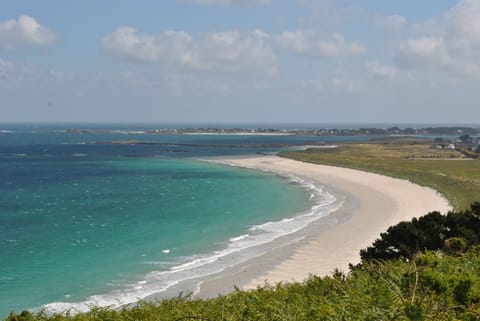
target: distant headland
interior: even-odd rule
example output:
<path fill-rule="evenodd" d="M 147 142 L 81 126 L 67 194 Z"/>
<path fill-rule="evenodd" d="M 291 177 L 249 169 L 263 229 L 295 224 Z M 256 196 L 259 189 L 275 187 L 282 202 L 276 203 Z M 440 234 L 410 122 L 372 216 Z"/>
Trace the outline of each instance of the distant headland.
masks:
<path fill-rule="evenodd" d="M 290 129 L 262 128 L 228 128 L 206 127 L 167 128 L 161 128 L 142 130 L 97 129 L 85 129 L 73 128 L 67 129 L 67 133 L 110 134 L 124 134 L 173 135 L 184 134 L 207 135 L 292 135 L 307 136 L 311 135 L 316 136 L 345 136 L 370 135 L 374 136 L 379 135 L 450 135 L 454 136 L 467 135 L 476 135 L 480 134 L 480 128 L 470 127 L 435 127 L 413 128 L 412 127 L 402 128 L 396 126 L 388 128 L 380 128 L 370 127 L 354 129 L 344 128 Z"/>

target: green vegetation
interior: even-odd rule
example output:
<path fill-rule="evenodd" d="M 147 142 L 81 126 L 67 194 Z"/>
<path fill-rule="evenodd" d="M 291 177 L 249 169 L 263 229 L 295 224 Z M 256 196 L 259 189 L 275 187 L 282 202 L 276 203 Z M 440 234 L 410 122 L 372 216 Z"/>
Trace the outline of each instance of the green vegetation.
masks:
<path fill-rule="evenodd" d="M 358 169 L 409 180 L 418 184 L 431 187 L 442 193 L 450 202 L 456 210 L 466 209 L 472 203 L 480 200 L 480 160 L 467 158 L 465 154 L 455 150 L 441 149 L 431 141 L 419 140 L 409 140 L 397 139 L 372 143 L 352 144 L 342 145 L 337 148 L 326 148 L 312 149 L 305 151 L 286 152 L 279 154 L 281 156 L 307 162 Z"/>
<path fill-rule="evenodd" d="M 420 218 L 415 218 L 409 222 L 402 222 L 389 228 L 368 248 L 359 252 L 363 261 L 398 259 L 412 259 L 417 252 L 428 250 L 443 250 L 447 252 L 459 252 L 463 251 L 467 248 L 480 244 L 480 203 L 471 204 L 471 209 L 461 212 L 451 212 L 446 215 L 442 215 L 437 212 L 432 212 Z"/>
<path fill-rule="evenodd" d="M 237 290 L 231 294 L 207 300 L 194 299 L 189 295 L 154 303 L 140 302 L 137 306 L 118 309 L 93 307 L 89 312 L 74 315 L 68 313 L 49 316 L 42 313 L 34 314 L 25 311 L 19 314 L 11 313 L 4 321 L 37 321 L 150 320 L 154 321 L 197 320 L 225 321 L 248 320 L 268 321 L 281 320 L 303 321 L 309 320 L 480 320 L 480 203 L 474 203 L 470 209 L 459 213 L 450 212 L 445 218 L 433 211 L 421 219 L 401 223 L 392 227 L 368 249 L 362 251 L 362 263 L 352 267 L 348 276 L 335 270 L 331 276 L 322 277 L 312 276 L 300 283 L 266 285 L 250 291 Z M 391 249 L 399 249 L 404 255 L 390 256 Z"/>
<path fill-rule="evenodd" d="M 136 307 L 117 310 L 105 308 L 94 308 L 86 313 L 74 315 L 57 315 L 49 317 L 41 314 L 37 315 L 25 312 L 18 315 L 13 313 L 5 319 L 9 321 L 38 320 L 60 321 L 75 320 L 81 321 L 94 320 L 165 320 L 173 321 L 188 317 L 196 317 L 202 320 L 234 321 L 241 320 L 256 320 L 260 321 L 287 320 L 297 321 L 310 320 L 478 320 L 480 313 L 480 252 L 476 248 L 464 253 L 448 256 L 438 252 L 428 252 L 417 255 L 413 261 L 407 262 L 393 260 L 362 265 L 346 276 L 338 272 L 323 278 L 312 276 L 302 283 L 267 285 L 253 291 L 237 291 L 229 295 L 207 300 L 193 299 L 189 296 L 182 296 L 157 303 L 142 302 Z"/>

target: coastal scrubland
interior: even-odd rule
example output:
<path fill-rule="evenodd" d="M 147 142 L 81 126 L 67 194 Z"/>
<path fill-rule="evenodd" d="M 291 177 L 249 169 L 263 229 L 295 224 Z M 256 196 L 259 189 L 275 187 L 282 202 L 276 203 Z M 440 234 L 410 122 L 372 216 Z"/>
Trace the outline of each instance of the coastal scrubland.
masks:
<path fill-rule="evenodd" d="M 441 148 L 433 141 L 417 139 L 391 139 L 387 140 L 367 143 L 357 143 L 340 145 L 336 148 L 314 148 L 304 151 L 284 152 L 279 155 L 301 161 L 349 168 L 367 171 L 398 178 L 406 179 L 417 184 L 434 188 L 445 196 L 456 210 L 467 209 L 471 203 L 480 200 L 480 160 L 466 157 L 465 153 L 452 149 Z"/>
<path fill-rule="evenodd" d="M 292 283 L 266 284 L 250 291 L 237 290 L 230 294 L 204 300 L 181 294 L 177 297 L 157 302 L 140 302 L 137 306 L 118 309 L 93 307 L 89 312 L 76 314 L 67 313 L 48 316 L 43 313 L 34 314 L 26 311 L 19 314 L 11 313 L 5 320 L 9 321 L 34 320 L 56 321 L 79 320 L 217 320 L 293 320 L 297 321 L 308 320 L 480 320 L 480 230 L 480 203 L 475 203 L 467 210 L 448 215 L 458 217 L 449 222 L 450 235 L 445 235 L 442 228 L 432 230 L 431 226 L 447 227 L 437 213 L 433 212 L 426 215 L 429 224 L 420 224 L 415 220 L 394 226 L 382 235 L 383 242 L 371 245 L 370 249 L 376 249 L 368 256 L 362 255 L 362 263 L 352 267 L 348 275 L 334 270 L 330 276 L 320 277 L 312 275 L 302 282 Z M 439 243 L 422 243 L 423 249 L 418 251 L 418 245 L 425 235 L 443 240 Z M 396 258 L 382 259 L 386 250 L 398 249 Z M 408 242 L 404 242 L 397 230 L 412 231 Z"/>

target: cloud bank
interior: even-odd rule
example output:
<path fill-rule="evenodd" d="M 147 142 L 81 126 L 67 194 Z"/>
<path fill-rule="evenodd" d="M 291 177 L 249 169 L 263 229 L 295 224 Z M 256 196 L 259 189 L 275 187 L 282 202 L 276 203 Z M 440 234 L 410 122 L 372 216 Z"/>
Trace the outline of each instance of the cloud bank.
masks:
<path fill-rule="evenodd" d="M 446 71 L 453 74 L 480 77 L 480 33 L 480 1 L 476 0 L 461 0 L 446 13 L 441 21 L 437 22 L 430 22 L 426 23 L 424 34 L 419 36 L 410 38 L 402 42 L 396 55 L 395 59 L 399 67 L 407 69 L 423 69 L 439 71 Z M 421 26 L 416 26 L 421 30 Z"/>
<path fill-rule="evenodd" d="M 191 69 L 199 71 L 216 72 L 248 72 L 272 74 L 276 72 L 275 63 L 275 56 L 272 49 L 267 43 L 268 35 L 260 30 L 245 32 L 236 31 L 214 32 L 205 33 L 196 38 L 183 31 L 167 31 L 157 34 L 142 34 L 132 27 L 118 27 L 114 32 L 103 37 L 102 44 L 105 50 L 122 58 L 138 62 L 163 64 Z"/>
<path fill-rule="evenodd" d="M 342 34 L 338 33 L 334 33 L 330 38 L 323 37 L 314 30 L 309 30 L 304 29 L 300 30 L 282 32 L 276 39 L 279 46 L 295 53 L 316 58 L 335 58 L 347 56 L 351 56 L 363 54 L 367 52 L 366 46 L 359 42 L 347 42 Z"/>

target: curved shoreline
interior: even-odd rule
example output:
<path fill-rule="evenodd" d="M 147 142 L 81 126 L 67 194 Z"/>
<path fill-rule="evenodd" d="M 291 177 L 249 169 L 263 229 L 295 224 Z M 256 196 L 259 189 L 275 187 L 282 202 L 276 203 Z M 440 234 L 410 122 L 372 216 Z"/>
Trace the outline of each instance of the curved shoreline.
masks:
<path fill-rule="evenodd" d="M 254 259 L 233 270 L 226 272 L 216 279 L 207 281 L 202 284 L 198 296 L 203 297 L 210 297 L 230 292 L 236 285 L 243 289 L 251 289 L 268 282 L 272 284 L 279 282 L 302 281 L 311 274 L 322 276 L 329 275 L 336 269 L 347 272 L 349 263 L 355 264 L 360 261 L 359 250 L 368 246 L 383 232 L 390 226 L 426 214 L 431 211 L 438 211 L 445 213 L 452 209 L 448 201 L 435 190 L 417 185 L 408 181 L 363 171 L 324 165 L 312 164 L 274 156 L 253 156 L 249 157 L 224 157 L 213 160 L 212 162 L 233 166 L 272 172 L 282 175 L 296 175 L 338 191 L 347 197 L 344 206 L 330 215 L 330 218 L 339 222 L 329 227 L 319 227 L 323 230 L 316 236 L 314 230 L 312 236 L 292 245 L 277 249 L 259 258 Z"/>
<path fill-rule="evenodd" d="M 271 155 L 256 155 L 210 158 L 201 160 L 225 165 L 269 172 L 287 178 L 294 177 L 324 188 L 342 199 L 336 208 L 327 216 L 314 220 L 299 231 L 292 230 L 292 234 L 278 238 L 274 247 L 259 245 L 263 253 L 239 263 L 227 260 L 232 265 L 212 274 L 186 279 L 164 291 L 150 293 L 144 300 L 155 301 L 176 296 L 182 290 L 184 294 L 194 290 L 197 297 L 207 298 L 230 293 L 237 287 L 248 290 L 267 283 L 274 284 L 280 282 L 301 281 L 313 274 L 320 276 L 330 275 L 335 269 L 347 272 L 349 263 L 354 264 L 360 262 L 359 251 L 369 245 L 390 226 L 402 221 L 423 215 L 434 210 L 445 212 L 451 209 L 449 202 L 433 189 L 419 186 L 408 181 L 351 169 L 307 163 Z M 72 308 L 70 304 L 56 303 L 44 306 L 51 312 L 61 312 Z M 88 304 L 82 303 L 73 309 L 74 313 L 88 309 Z"/>

